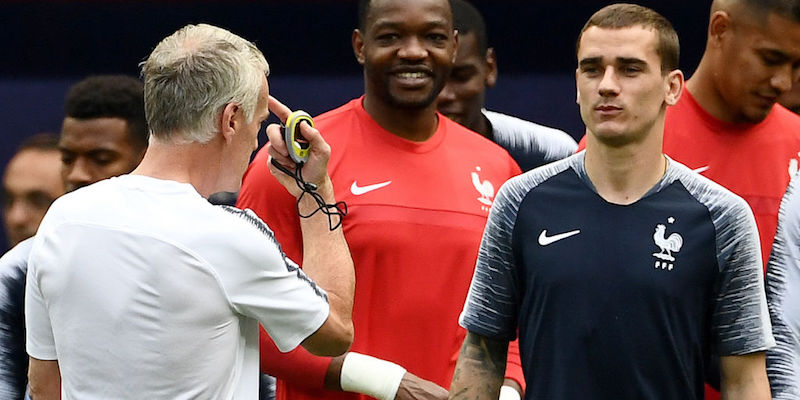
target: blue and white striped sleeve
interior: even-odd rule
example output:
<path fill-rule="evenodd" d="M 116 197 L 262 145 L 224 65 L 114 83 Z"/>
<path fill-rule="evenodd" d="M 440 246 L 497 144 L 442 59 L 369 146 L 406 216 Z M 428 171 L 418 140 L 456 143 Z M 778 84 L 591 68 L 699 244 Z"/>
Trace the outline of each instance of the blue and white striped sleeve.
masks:
<path fill-rule="evenodd" d="M 516 325 L 518 309 L 518 284 L 515 269 L 512 242 L 512 235 L 519 205 L 525 192 L 519 185 L 521 176 L 507 181 L 500 189 L 492 207 L 483 236 L 473 277 L 464 309 L 460 317 L 460 324 L 469 331 L 496 339 L 513 340 L 516 336 Z"/>
<path fill-rule="evenodd" d="M 800 191 L 796 190 L 800 182 L 796 175 L 781 204 L 779 215 L 779 223 L 767 270 L 767 295 L 774 336 L 776 340 L 776 346 L 767 352 L 767 370 L 774 399 L 784 400 L 793 399 L 800 399 Z"/>

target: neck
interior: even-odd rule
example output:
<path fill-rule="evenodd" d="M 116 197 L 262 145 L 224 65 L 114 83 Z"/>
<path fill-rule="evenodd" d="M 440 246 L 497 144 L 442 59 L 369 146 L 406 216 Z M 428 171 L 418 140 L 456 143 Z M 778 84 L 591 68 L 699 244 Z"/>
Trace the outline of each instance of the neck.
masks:
<path fill-rule="evenodd" d="M 478 120 L 472 128 L 472 130 L 493 141 L 493 135 L 491 130 L 492 128 L 486 116 L 481 112 Z"/>
<path fill-rule="evenodd" d="M 587 138 L 585 164 L 587 175 L 601 197 L 610 203 L 624 205 L 631 204 L 637 201 L 653 187 L 665 175 L 667 163 L 666 158 L 662 152 L 661 139 L 664 135 L 656 135 L 658 140 L 648 140 L 619 147 L 611 147 L 598 142 L 591 133 Z"/>
<path fill-rule="evenodd" d="M 718 120 L 729 123 L 735 123 L 739 122 L 735 115 L 727 105 L 724 99 L 715 84 L 716 69 L 711 60 L 705 55 L 701 61 L 692 77 L 686 83 L 686 90 L 688 90 L 697 102 L 704 110 Z"/>
<path fill-rule="evenodd" d="M 367 112 L 378 124 L 389 132 L 397 136 L 408 140 L 420 142 L 428 140 L 435 132 L 438 126 L 438 121 L 436 113 L 435 103 L 424 108 L 412 109 L 398 108 L 380 101 L 376 101 L 374 96 L 367 94 L 364 99 L 364 107 Z"/>
<path fill-rule="evenodd" d="M 152 177 L 159 179 L 191 184 L 204 198 L 216 192 L 219 178 L 220 152 L 215 150 L 215 140 L 208 143 L 192 143 L 184 144 L 164 143 L 152 139 L 142 161 L 132 174 Z"/>

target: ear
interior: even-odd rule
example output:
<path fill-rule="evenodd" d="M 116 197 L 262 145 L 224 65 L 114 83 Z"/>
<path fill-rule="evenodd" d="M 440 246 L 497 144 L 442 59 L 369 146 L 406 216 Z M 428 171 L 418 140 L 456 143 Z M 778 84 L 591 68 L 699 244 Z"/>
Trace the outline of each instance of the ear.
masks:
<path fill-rule="evenodd" d="M 226 143 L 230 143 L 238 128 L 237 114 L 241 114 L 241 108 L 238 104 L 232 103 L 227 103 L 223 109 L 221 115 L 219 130 Z"/>
<path fill-rule="evenodd" d="M 364 45 L 364 38 L 362 32 L 358 29 L 354 29 L 352 36 L 352 45 L 355 56 L 359 64 L 363 66 L 365 62 Z"/>
<path fill-rule="evenodd" d="M 732 32 L 733 22 L 728 11 L 716 11 L 711 15 L 708 28 L 708 35 L 709 45 L 719 45 L 724 38 Z"/>
<path fill-rule="evenodd" d="M 667 77 L 665 79 L 665 89 L 666 93 L 665 98 L 665 103 L 669 106 L 675 105 L 678 101 L 682 93 L 684 86 L 684 76 L 681 70 L 676 69 L 668 73 Z"/>
<path fill-rule="evenodd" d="M 575 100 L 577 104 L 580 104 L 580 90 L 578 84 L 579 71 L 577 68 L 575 72 L 576 92 L 576 100 Z"/>
<path fill-rule="evenodd" d="M 498 75 L 498 71 L 496 55 L 494 48 L 489 47 L 486 52 L 485 61 L 487 69 L 487 73 L 485 81 L 485 86 L 491 88 L 495 86 L 497 79 Z"/>

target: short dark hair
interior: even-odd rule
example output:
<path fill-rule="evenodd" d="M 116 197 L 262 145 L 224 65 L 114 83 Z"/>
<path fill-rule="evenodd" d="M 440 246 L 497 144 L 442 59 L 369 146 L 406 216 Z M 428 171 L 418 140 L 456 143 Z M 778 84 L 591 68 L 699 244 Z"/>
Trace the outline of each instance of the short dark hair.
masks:
<path fill-rule="evenodd" d="M 73 85 L 67 93 L 64 107 L 66 116 L 77 119 L 112 118 L 124 119 L 127 123 L 132 143 L 143 148 L 147 146 L 149 134 L 144 111 L 144 102 L 143 85 L 141 81 L 133 77 L 124 75 L 100 75 L 89 77 Z"/>
<path fill-rule="evenodd" d="M 450 0 L 453 14 L 454 28 L 461 34 L 474 34 L 476 38 L 478 49 L 481 54 L 485 54 L 488 48 L 488 41 L 485 22 L 481 14 L 474 5 L 465 0 Z"/>
<path fill-rule="evenodd" d="M 796 22 L 800 22 L 800 0 L 738 0 L 747 8 L 755 13 L 757 16 L 765 19 L 768 14 L 773 13 Z"/>
<path fill-rule="evenodd" d="M 358 29 L 363 32 L 366 27 L 366 21 L 369 11 L 371 0 L 359 0 L 358 7 Z M 451 4 L 452 8 L 452 1 L 448 0 Z"/>
<path fill-rule="evenodd" d="M 639 26 L 656 31 L 658 43 L 656 50 L 661 59 L 662 75 L 679 67 L 679 42 L 678 35 L 669 21 L 660 14 L 649 8 L 633 4 L 620 3 L 604 7 L 592 15 L 582 29 L 577 41 L 576 52 L 580 47 L 580 41 L 585 31 L 594 26 L 607 29 L 618 29 Z"/>
<path fill-rule="evenodd" d="M 17 149 L 17 153 L 27 150 L 50 151 L 58 151 L 59 136 L 57 134 L 50 132 L 42 132 L 33 135 L 27 138 L 21 143 Z"/>

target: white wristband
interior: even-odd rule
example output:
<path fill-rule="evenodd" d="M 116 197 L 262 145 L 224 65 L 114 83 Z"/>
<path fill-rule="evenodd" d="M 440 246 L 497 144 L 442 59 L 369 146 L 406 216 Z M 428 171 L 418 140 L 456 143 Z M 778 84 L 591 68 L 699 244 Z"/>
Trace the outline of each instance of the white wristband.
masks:
<path fill-rule="evenodd" d="M 502 386 L 500 391 L 499 400 L 521 400 L 521 397 L 518 391 L 514 388 L 510 386 L 506 386 Z"/>
<path fill-rule="evenodd" d="M 360 393 L 371 396 L 379 400 L 394 400 L 396 394 L 406 370 L 401 366 L 388 361 L 357 353 L 350 352 L 346 355 L 342 365 L 340 384 L 343 391 Z"/>

